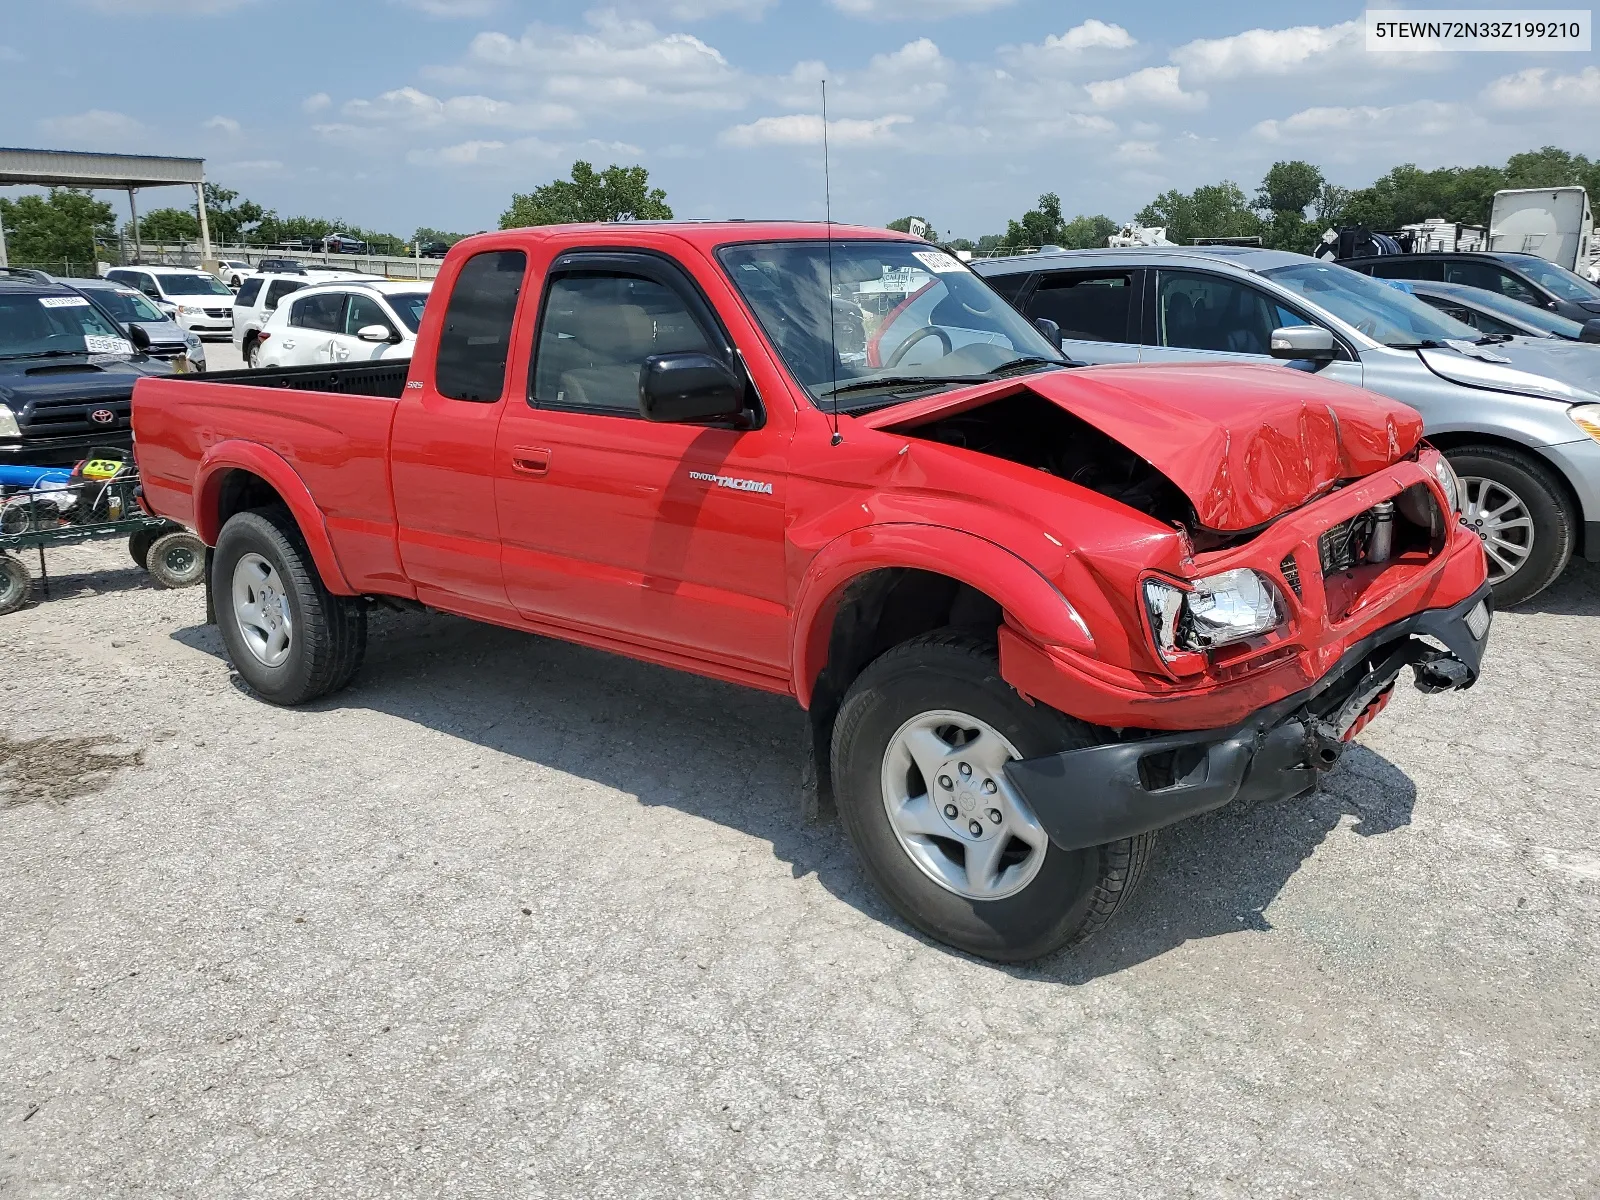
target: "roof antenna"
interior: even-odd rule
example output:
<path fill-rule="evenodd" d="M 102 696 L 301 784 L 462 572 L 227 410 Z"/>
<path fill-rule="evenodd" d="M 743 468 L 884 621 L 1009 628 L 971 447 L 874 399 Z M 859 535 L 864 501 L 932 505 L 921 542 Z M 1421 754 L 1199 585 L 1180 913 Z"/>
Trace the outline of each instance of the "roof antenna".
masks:
<path fill-rule="evenodd" d="M 831 178 L 829 166 L 829 157 L 826 82 L 825 77 L 821 82 L 823 152 L 824 156 L 826 245 L 828 270 L 827 303 L 830 331 L 830 357 L 832 416 L 833 431 L 830 444 L 835 447 L 843 441 L 838 422 L 838 358 L 836 342 L 836 316 L 833 306 L 834 275 L 831 218 Z"/>

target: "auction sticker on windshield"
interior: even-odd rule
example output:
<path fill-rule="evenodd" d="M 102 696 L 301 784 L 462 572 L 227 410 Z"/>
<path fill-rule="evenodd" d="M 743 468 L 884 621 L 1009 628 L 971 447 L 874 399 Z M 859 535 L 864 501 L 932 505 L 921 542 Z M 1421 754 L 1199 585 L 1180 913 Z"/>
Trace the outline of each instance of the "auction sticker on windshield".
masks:
<path fill-rule="evenodd" d="M 962 264 L 953 257 L 938 251 L 919 251 L 913 251 L 913 256 L 930 271 L 936 273 L 945 273 L 964 271 Z"/>
<path fill-rule="evenodd" d="M 40 298 L 40 305 L 47 308 L 88 307 L 90 302 L 85 297 L 64 297 L 54 296 Z"/>

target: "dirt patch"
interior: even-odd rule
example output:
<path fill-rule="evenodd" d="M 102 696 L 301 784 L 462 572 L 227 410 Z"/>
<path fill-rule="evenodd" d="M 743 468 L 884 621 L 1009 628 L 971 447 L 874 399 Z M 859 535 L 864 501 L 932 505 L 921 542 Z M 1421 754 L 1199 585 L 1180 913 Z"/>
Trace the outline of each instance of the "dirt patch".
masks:
<path fill-rule="evenodd" d="M 9 732 L 0 731 L 0 810 L 31 802 L 58 803 L 102 790 L 119 769 L 143 765 L 143 751 L 111 752 L 105 748 L 117 739 L 112 736 L 14 738 Z"/>

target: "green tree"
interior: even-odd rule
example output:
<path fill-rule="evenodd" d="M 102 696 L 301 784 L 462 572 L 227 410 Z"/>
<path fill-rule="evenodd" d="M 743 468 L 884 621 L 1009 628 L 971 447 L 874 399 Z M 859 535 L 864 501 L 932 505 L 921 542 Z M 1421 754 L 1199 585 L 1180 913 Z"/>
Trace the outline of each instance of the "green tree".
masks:
<path fill-rule="evenodd" d="M 1058 244 L 1062 236 L 1063 222 L 1060 196 L 1053 192 L 1042 194 L 1039 198 L 1036 207 L 1024 213 L 1021 218 L 1009 221 L 1004 240 L 1006 247 L 1013 249 Z"/>
<path fill-rule="evenodd" d="M 1403 164 L 1390 170 L 1368 187 L 1352 191 L 1341 218 L 1346 223 L 1364 225 L 1373 230 L 1397 230 L 1400 226 L 1436 217 L 1450 221 L 1486 225 L 1495 191 L 1507 186 L 1506 170 L 1494 166 L 1456 167 L 1425 171 L 1412 164 Z"/>
<path fill-rule="evenodd" d="M 1109 238 L 1120 228 L 1107 216 L 1101 214 L 1092 216 L 1080 215 L 1065 223 L 1060 230 L 1056 243 L 1067 249 L 1081 249 L 1105 247 Z"/>
<path fill-rule="evenodd" d="M 411 244 L 437 242 L 451 246 L 468 235 L 440 230 L 429 227 L 417 227 L 411 238 Z"/>
<path fill-rule="evenodd" d="M 888 223 L 886 228 L 890 230 L 905 233 L 910 233 L 910 224 L 912 220 L 922 220 L 927 227 L 923 238 L 931 243 L 938 240 L 936 228 L 924 217 L 909 215 L 897 219 Z"/>
<path fill-rule="evenodd" d="M 1263 235 L 1263 223 L 1238 185 L 1230 180 L 1216 184 L 1202 186 L 1187 194 L 1174 189 L 1162 194 L 1139 211 L 1135 220 L 1143 226 L 1166 226 L 1168 239 L 1174 243 L 1187 244 L 1197 237 L 1228 237 L 1259 236 Z"/>
<path fill-rule="evenodd" d="M 194 210 L 168 207 L 148 211 L 139 215 L 138 233 L 141 242 L 173 243 L 197 241 L 199 236 L 198 218 Z M 130 239 L 133 235 L 133 223 L 131 219 L 123 223 L 123 233 Z"/>
<path fill-rule="evenodd" d="M 965 238 L 954 238 L 941 243 L 945 249 L 953 251 L 973 251 L 978 247 L 972 240 Z"/>
<path fill-rule="evenodd" d="M 1553 146 L 1546 146 L 1536 150 L 1513 155 L 1505 165 L 1505 188 L 1522 188 L 1584 186 L 1593 198 L 1600 195 L 1600 160 L 1591 161 L 1582 154 L 1575 155 Z"/>
<path fill-rule="evenodd" d="M 95 237 L 115 237 L 115 217 L 110 204 L 95 199 L 89 191 L 53 187 L 46 196 L 24 196 L 14 200 L 0 199 L 0 222 L 5 225 L 8 256 L 13 263 L 91 263 L 97 260 Z"/>
<path fill-rule="evenodd" d="M 1264 213 L 1292 213 L 1299 216 L 1316 201 L 1324 186 L 1325 180 L 1319 168 L 1304 160 L 1277 161 L 1267 172 L 1257 193 L 1253 207 Z"/>
<path fill-rule="evenodd" d="M 649 219 L 672 219 L 673 211 L 667 204 L 665 190 L 649 188 L 648 170 L 641 166 L 622 167 L 614 164 L 597 173 L 589 162 L 576 161 L 571 169 L 569 180 L 558 179 L 535 188 L 530 193 L 513 195 L 511 205 L 500 217 L 501 229 L 576 222 L 595 222 Z"/>
<path fill-rule="evenodd" d="M 209 232 L 213 242 L 224 244 L 243 244 L 256 240 L 255 235 L 261 223 L 274 214 L 249 199 L 239 200 L 239 192 L 206 182 L 203 186 Z"/>

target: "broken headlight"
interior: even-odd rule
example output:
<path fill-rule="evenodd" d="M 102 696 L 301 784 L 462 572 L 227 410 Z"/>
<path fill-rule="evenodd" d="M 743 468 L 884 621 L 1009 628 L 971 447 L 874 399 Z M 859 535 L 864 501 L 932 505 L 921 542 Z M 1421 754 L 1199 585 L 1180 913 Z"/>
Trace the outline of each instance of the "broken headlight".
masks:
<path fill-rule="evenodd" d="M 1284 619 L 1284 605 L 1275 584 L 1259 573 L 1248 569 L 1237 569 L 1193 581 L 1189 591 L 1161 579 L 1147 579 L 1144 584 L 1144 598 L 1159 651 L 1167 659 L 1183 653 L 1201 652 L 1264 634 L 1278 627 Z"/>
<path fill-rule="evenodd" d="M 1435 464 L 1434 472 L 1449 505 L 1449 513 L 1453 514 L 1459 511 L 1461 498 L 1459 480 L 1447 459 L 1441 455 Z"/>

